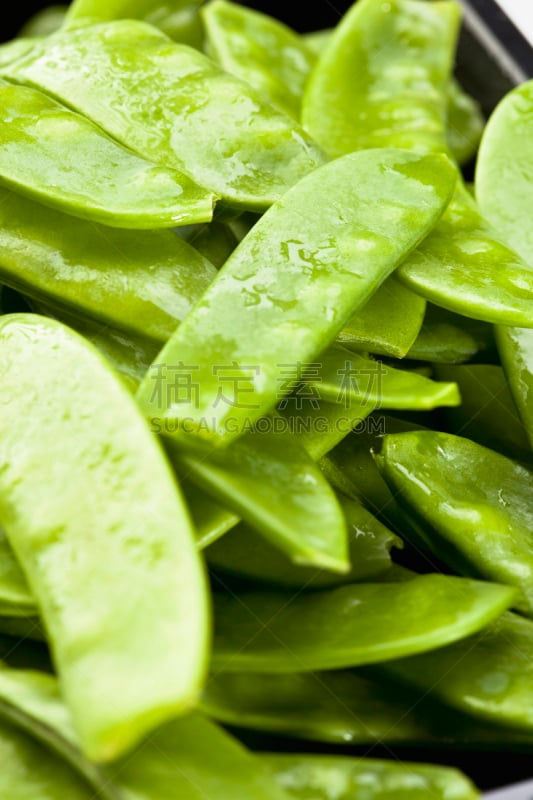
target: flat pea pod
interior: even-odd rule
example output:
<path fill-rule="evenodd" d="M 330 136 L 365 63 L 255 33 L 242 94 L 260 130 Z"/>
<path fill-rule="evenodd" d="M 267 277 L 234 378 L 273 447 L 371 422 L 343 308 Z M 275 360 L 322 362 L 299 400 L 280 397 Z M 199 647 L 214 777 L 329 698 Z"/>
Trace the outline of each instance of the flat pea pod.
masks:
<path fill-rule="evenodd" d="M 235 671 L 291 673 L 343 668 L 384 661 L 410 653 L 422 652 L 462 638 L 485 626 L 513 604 L 517 596 L 516 590 L 508 587 L 435 574 L 417 577 L 404 583 L 374 583 L 356 584 L 294 597 L 289 593 L 257 591 L 228 595 L 220 593 L 215 595 L 215 630 L 212 662 L 214 669 L 222 672 Z M 391 628 L 390 621 L 391 608 L 402 608 L 402 614 Z"/>
<path fill-rule="evenodd" d="M 62 800 L 67 797 L 71 800 L 90 800 L 93 794 L 90 786 L 57 756 L 46 753 L 39 744 L 10 724 L 1 721 L 0 726 L 0 762 L 2 766 L 0 773 L 0 793 L 12 800 Z"/>
<path fill-rule="evenodd" d="M 456 406 L 460 404 L 461 399 L 457 385 L 452 382 L 437 382 L 415 372 L 399 369 L 339 347 L 331 347 L 320 356 L 321 370 L 315 381 L 308 381 L 326 401 L 349 404 L 353 401 L 362 401 L 371 400 L 376 408 L 403 410 L 429 410 L 442 406 Z"/>
<path fill-rule="evenodd" d="M 406 356 L 418 337 L 423 324 L 426 303 L 423 298 L 407 289 L 392 276 L 383 283 L 362 308 L 354 313 L 337 337 L 338 342 L 347 348 L 400 358 Z"/>
<path fill-rule="evenodd" d="M 493 327 L 486 323 L 464 317 L 428 303 L 423 324 L 417 337 L 406 355 L 409 359 L 426 361 L 438 364 L 462 364 L 476 358 L 490 358 L 495 350 L 494 343 Z"/>
<path fill-rule="evenodd" d="M 533 236 L 529 226 L 523 222 L 528 217 L 528 204 L 532 196 L 531 183 L 533 172 L 533 148 L 531 144 L 533 97 L 533 81 L 528 81 L 505 96 L 491 116 L 484 130 L 476 166 L 475 181 L 476 198 L 483 213 L 510 245 L 526 259 L 530 259 L 533 252 Z"/>
<path fill-rule="evenodd" d="M 533 493 L 533 473 L 518 463 L 466 439 L 448 434 L 426 430 L 385 436 L 381 453 L 377 458 L 383 473 L 396 497 L 422 522 L 428 544 L 434 552 L 461 572 L 518 587 L 522 592 L 516 599 L 516 607 L 528 614 L 533 614 L 533 564 L 531 530 L 533 520 L 531 508 Z"/>
<path fill-rule="evenodd" d="M 21 37 L 35 38 L 47 36 L 53 33 L 61 27 L 64 22 L 68 7 L 67 5 L 50 5 L 36 13 L 28 20 L 20 30 L 18 36 Z"/>
<path fill-rule="evenodd" d="M 533 298 L 533 270 L 517 254 L 502 243 L 493 229 L 481 216 L 465 187 L 458 186 L 455 195 L 438 225 L 414 252 L 409 255 L 395 274 L 405 286 L 435 304 L 456 313 L 475 319 L 498 324 L 532 327 L 531 302 Z"/>
<path fill-rule="evenodd" d="M 531 450 L 526 432 L 519 416 L 504 373 L 500 366 L 491 364 L 466 364 L 462 365 L 437 365 L 435 369 L 436 375 L 443 380 L 456 381 L 461 393 L 462 405 L 444 412 L 448 432 L 465 437 L 510 457 L 525 461 L 531 461 Z M 520 331 L 525 329 L 505 328 L 500 330 Z"/>
<path fill-rule="evenodd" d="M 439 800 L 475 800 L 480 796 L 473 784 L 459 770 L 425 764 L 399 763 L 393 760 L 383 760 L 363 758 L 349 758 L 344 756 L 283 754 L 262 754 L 261 758 L 278 782 L 292 796 L 300 800 L 353 800 L 360 797 L 366 800 L 425 800 L 429 797 Z"/>
<path fill-rule="evenodd" d="M 349 557 L 351 568 L 345 575 L 334 574 L 326 570 L 295 565 L 275 548 L 245 525 L 238 526 L 206 549 L 206 559 L 211 569 L 257 583 L 280 588 L 313 589 L 369 580 L 387 571 L 392 565 L 390 554 L 392 547 L 402 547 L 402 541 L 383 525 L 359 503 L 339 496 L 339 501 L 345 517 L 348 529 Z"/>
<path fill-rule="evenodd" d="M 448 146 L 454 157 L 460 165 L 467 164 L 476 154 L 482 135 L 485 123 L 484 117 L 478 102 L 463 90 L 460 83 L 453 77 L 448 83 L 447 94 L 446 136 Z"/>
<path fill-rule="evenodd" d="M 307 46 L 316 56 L 320 56 L 331 38 L 333 31 L 332 27 L 327 29 L 321 29 L 303 34 L 303 38 Z"/>
<path fill-rule="evenodd" d="M 358 149 L 395 146 L 408 149 L 415 147 L 425 151 L 445 151 L 445 91 L 453 63 L 460 13 L 457 4 L 450 2 L 424 3 L 417 0 L 392 0 L 386 4 L 378 0 L 360 0 L 347 13 L 331 35 L 309 80 L 303 101 L 302 118 L 304 126 L 329 155 L 336 157 Z"/>
<path fill-rule="evenodd" d="M 297 124 L 264 102 L 247 84 L 224 72 L 203 54 L 187 46 L 174 43 L 152 26 L 133 20 L 120 20 L 61 32 L 36 45 L 28 56 L 5 68 L 7 77 L 45 91 L 92 120 L 115 139 L 151 161 L 182 171 L 200 185 L 219 196 L 227 205 L 253 210 L 265 210 L 291 186 L 322 163 L 324 158 L 320 150 Z"/>
<path fill-rule="evenodd" d="M 0 83 L 0 183 L 37 201 L 78 217 L 114 227 L 140 229 L 172 228 L 179 225 L 206 222 L 212 218 L 215 196 L 198 186 L 185 175 L 149 162 L 126 149 L 111 139 L 87 119 L 71 111 L 36 89 Z"/>
<path fill-rule="evenodd" d="M 138 398 L 148 416 L 181 423 L 182 435 L 209 440 L 213 444 L 228 443 L 242 432 L 244 422 L 262 417 L 279 400 L 284 376 L 297 365 L 311 362 L 338 334 L 353 311 L 362 306 L 408 252 L 429 232 L 446 206 L 454 186 L 455 170 L 447 158 L 440 155 L 419 156 L 401 150 L 378 150 L 354 153 L 323 166 L 297 184 L 261 218 L 233 253 L 201 299 L 160 354 L 157 362 L 164 364 L 186 363 L 200 367 L 195 376 L 202 389 L 198 401 L 168 404 L 151 400 L 150 374 L 141 385 Z M 241 402 L 221 403 L 219 399 L 220 384 L 217 370 L 219 366 L 229 365 L 242 391 Z M 185 419 L 188 433 L 182 433 Z"/>
<path fill-rule="evenodd" d="M 498 326 L 495 331 L 497 345 L 507 382 L 527 436 L 530 447 L 533 447 L 533 408 L 530 400 L 533 390 L 533 334 L 530 329 Z"/>
<path fill-rule="evenodd" d="M 210 676 L 203 695 L 202 706 L 208 714 L 226 724 L 293 738 L 344 745 L 370 744 L 409 745 L 445 748 L 462 747 L 496 749 L 530 749 L 533 738 L 527 731 L 504 729 L 486 721 L 481 722 L 405 685 L 400 688 L 391 681 L 372 680 L 353 671 L 334 671 L 284 675 L 263 673 L 221 673 Z"/>
<path fill-rule="evenodd" d="M 281 435 L 270 430 L 268 433 L 245 435 L 224 450 L 212 453 L 203 458 L 180 449 L 172 440 L 167 441 L 166 446 L 172 461 L 177 461 L 184 473 L 217 500 L 244 519 L 297 563 L 324 567 L 341 573 L 349 570 L 345 519 L 333 492 L 316 464 L 294 437 L 289 434 Z M 271 425 L 275 420 L 264 420 Z"/>
<path fill-rule="evenodd" d="M 484 630 L 474 636 L 434 652 L 411 658 L 398 660 L 379 668 L 381 674 L 426 692 L 455 708 L 466 712 L 474 717 L 492 722 L 516 732 L 520 730 L 530 733 L 533 729 L 532 675 L 533 651 L 533 622 L 516 615 L 508 613 Z"/>
<path fill-rule="evenodd" d="M 167 463 L 129 393 L 98 353 L 69 328 L 42 316 L 7 315 L 0 319 L 0 365 L 2 389 L 0 508 L 6 535 L 25 573 L 47 629 L 57 669 L 85 753 L 98 762 L 115 758 L 158 724 L 194 705 L 203 679 L 206 657 L 208 614 L 205 580 L 188 515 Z M 41 392 L 46 399 L 35 412 L 36 396 Z M 146 676 L 155 674 L 159 680 L 147 682 Z M 154 480 L 146 487 L 147 470 Z"/>
<path fill-rule="evenodd" d="M 110 800 L 203 800 L 206 796 L 213 800 L 287 800 L 286 795 L 260 763 L 239 743 L 217 725 L 197 713 L 172 721 L 159 728 L 135 750 L 111 765 L 99 766 L 87 760 L 81 750 L 66 707 L 61 697 L 57 680 L 54 676 L 26 670 L 1 669 L 0 674 L 0 714 L 46 746 L 48 753 L 41 752 L 41 762 L 53 763 L 56 757 L 49 751 L 55 751 L 93 786 L 86 799 L 96 796 Z M 27 800 L 36 800 L 35 795 L 29 795 Z"/>
<path fill-rule="evenodd" d="M 30 38 L 19 38 L 0 44 L 0 68 L 16 60 L 23 55 L 25 55 L 31 51 L 35 45 L 35 41 Z"/>
<path fill-rule="evenodd" d="M 316 59 L 315 55 L 308 49 L 303 38 L 277 20 L 267 15 L 226 0 L 211 0 L 201 11 L 207 34 L 210 54 L 224 69 L 251 84 L 268 102 L 299 121 L 303 92 Z"/>
<path fill-rule="evenodd" d="M 162 343 L 166 341 L 217 273 L 212 266 L 189 245 L 168 231 L 122 231 L 68 217 L 0 187 L 0 281 L 36 300 L 53 304 L 141 338 L 146 338 Z"/>

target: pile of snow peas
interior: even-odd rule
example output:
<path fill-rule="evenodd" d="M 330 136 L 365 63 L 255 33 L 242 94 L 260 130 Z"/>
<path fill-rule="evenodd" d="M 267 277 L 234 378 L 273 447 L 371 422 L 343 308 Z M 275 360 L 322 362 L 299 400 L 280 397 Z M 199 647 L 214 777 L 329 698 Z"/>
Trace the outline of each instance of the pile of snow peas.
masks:
<path fill-rule="evenodd" d="M 453 749 L 531 752 L 533 745 L 533 195 L 533 81 L 506 96 L 488 120 L 452 75 L 462 14 L 456 0 L 358 0 L 333 30 L 300 35 L 272 17 L 226 0 L 75 0 L 37 15 L 0 53 L 0 796 L 18 800 L 472 800 L 480 795 L 470 779 L 454 767 L 406 762 L 401 748 Z M 473 186 L 460 170 L 475 163 Z M 369 758 L 378 745 L 390 759 Z"/>

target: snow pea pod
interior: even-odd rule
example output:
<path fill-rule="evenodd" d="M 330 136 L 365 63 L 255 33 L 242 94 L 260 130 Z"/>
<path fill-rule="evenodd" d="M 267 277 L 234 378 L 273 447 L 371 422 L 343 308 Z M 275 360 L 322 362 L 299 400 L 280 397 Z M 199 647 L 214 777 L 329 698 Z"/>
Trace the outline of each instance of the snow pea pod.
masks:
<path fill-rule="evenodd" d="M 498 365 L 470 364 L 466 365 L 437 365 L 435 369 L 437 376 L 443 380 L 457 381 L 463 401 L 459 407 L 444 411 L 448 431 L 467 438 L 510 457 L 526 461 L 531 460 L 531 452 L 525 429 L 521 422 L 514 404 L 504 372 Z M 517 331 L 522 329 L 507 329 L 502 327 L 501 330 Z"/>
<path fill-rule="evenodd" d="M 245 435 L 222 451 L 216 451 L 203 458 L 179 448 L 174 441 L 168 441 L 166 445 L 172 461 L 177 460 L 186 474 L 207 492 L 245 520 L 297 563 L 318 566 L 341 572 L 348 572 L 346 525 L 341 509 L 331 488 L 319 469 L 295 437 L 270 430 L 266 433 Z M 270 426 L 276 421 L 265 420 Z"/>
<path fill-rule="evenodd" d="M 18 38 L 5 43 L 0 44 L 0 68 L 16 60 L 23 55 L 25 55 L 31 51 L 35 44 L 35 41 L 29 38 Z"/>
<path fill-rule="evenodd" d="M 166 718 L 189 708 L 195 702 L 204 675 L 208 617 L 205 581 L 189 519 L 169 467 L 129 393 L 101 357 L 81 337 L 53 320 L 31 315 L 7 315 L 0 319 L 0 366 L 2 374 L 2 415 L 0 425 L 0 504 L 6 535 L 25 573 L 47 629 L 60 679 L 85 753 L 95 760 L 113 759 Z M 148 488 L 145 479 L 147 472 L 153 479 Z M 36 398 L 42 399 L 36 414 Z"/>
<path fill-rule="evenodd" d="M 361 309 L 354 313 L 337 337 L 337 341 L 347 347 L 403 359 L 413 345 L 422 328 L 426 303 L 422 297 L 406 289 L 393 275 L 384 282 Z"/>
<path fill-rule="evenodd" d="M 466 93 L 456 79 L 452 78 L 448 83 L 447 94 L 447 110 L 446 133 L 448 147 L 456 160 L 460 165 L 464 165 L 474 157 L 478 148 L 485 123 L 482 111 L 476 100 Z"/>
<path fill-rule="evenodd" d="M 407 354 L 408 359 L 420 360 L 440 364 L 461 364 L 482 355 L 486 358 L 491 357 L 495 348 L 494 343 L 493 327 L 488 324 L 452 313 L 428 303 L 423 325 L 418 336 Z"/>
<path fill-rule="evenodd" d="M 336 575 L 326 570 L 299 566 L 289 562 L 279 551 L 246 526 L 238 526 L 206 549 L 206 559 L 211 569 L 259 583 L 281 588 L 313 589 L 369 580 L 387 571 L 392 565 L 390 554 L 391 547 L 402 547 L 402 541 L 374 517 L 359 503 L 339 496 L 338 499 L 344 514 L 348 528 L 349 558 L 352 568 L 344 575 Z"/>
<path fill-rule="evenodd" d="M 291 186 L 322 163 L 323 155 L 307 134 L 294 122 L 262 101 L 249 85 L 224 72 L 203 54 L 187 46 L 173 43 L 153 26 L 133 20 L 120 20 L 58 33 L 37 45 L 28 56 L 4 68 L 8 77 L 45 91 L 92 120 L 115 139 L 151 161 L 182 171 L 199 184 L 222 198 L 227 205 L 254 210 L 264 210 Z"/>
<path fill-rule="evenodd" d="M 379 662 L 410 653 L 425 651 L 464 637 L 485 626 L 513 604 L 518 593 L 510 587 L 435 574 L 420 576 L 404 583 L 392 584 L 368 583 L 351 585 L 320 592 L 295 596 L 280 592 L 245 592 L 238 595 L 216 594 L 214 647 L 212 663 L 215 670 L 288 673 L 341 668 Z M 390 625 L 390 608 L 402 608 L 402 616 L 397 618 L 394 626 Z"/>
<path fill-rule="evenodd" d="M 1 669 L 0 674 L 0 714 L 45 745 L 48 751 L 55 751 L 92 784 L 93 788 L 86 800 L 96 795 L 111 800 L 202 800 L 207 797 L 213 800 L 287 800 L 286 795 L 260 763 L 235 740 L 215 724 L 199 714 L 193 714 L 166 724 L 153 733 L 148 741 L 122 759 L 104 767 L 98 766 L 87 760 L 82 753 L 66 707 L 61 699 L 58 683 L 54 676 L 26 670 Z M 54 763 L 54 755 L 42 752 L 40 760 Z M 32 794 L 27 800 L 36 800 Z"/>
<path fill-rule="evenodd" d="M 530 398 L 533 392 L 533 334 L 529 329 L 497 326 L 495 330 L 496 341 L 502 364 L 512 396 L 526 432 L 530 447 L 533 446 L 533 410 Z"/>
<path fill-rule="evenodd" d="M 284 754 L 262 754 L 261 758 L 278 782 L 292 796 L 300 800 L 376 800 L 425 800 L 429 797 L 439 800 L 475 800 L 480 796 L 473 784 L 459 770 L 425 764 L 408 763 L 364 758 L 350 758 L 343 756 Z"/>
<path fill-rule="evenodd" d="M 497 324 L 533 327 L 531 304 L 533 297 L 533 270 L 513 251 L 496 238 L 493 228 L 480 215 L 473 200 L 464 187 L 458 186 L 455 195 L 439 223 L 426 239 L 404 262 L 395 273 L 408 289 L 418 293 L 434 304 L 471 318 Z"/>
<path fill-rule="evenodd" d="M 302 739 L 348 745 L 366 744 L 416 745 L 426 747 L 455 747 L 459 746 L 494 749 L 528 747 L 533 741 L 532 735 L 526 732 L 503 729 L 486 721 L 481 722 L 403 685 L 401 691 L 390 681 L 373 680 L 350 671 L 335 671 L 286 675 L 259 673 L 223 673 L 211 675 L 204 691 L 202 706 L 210 715 L 226 724 Z"/>
<path fill-rule="evenodd" d="M 379 668 L 381 674 L 401 681 L 429 693 L 453 707 L 465 711 L 475 717 L 490 721 L 515 731 L 522 730 L 530 733 L 533 729 L 533 685 L 532 676 L 533 654 L 533 622 L 516 615 L 508 613 L 480 633 L 435 652 L 391 662 L 384 667 Z"/>
<path fill-rule="evenodd" d="M 56 304 L 142 338 L 148 338 L 162 343 L 167 340 L 216 274 L 214 268 L 188 244 L 168 231 L 122 231 L 74 219 L 0 187 L 0 281 L 35 299 Z"/>
<path fill-rule="evenodd" d="M 90 786 L 57 756 L 44 752 L 39 744 L 10 724 L 1 721 L 0 726 L 0 762 L 2 766 L 0 773 L 0 794 L 13 800 L 63 800 L 67 797 L 71 800 L 91 800 L 93 793 Z"/>
<path fill-rule="evenodd" d="M 415 147 L 425 151 L 445 151 L 445 92 L 453 63 L 460 13 L 458 5 L 451 2 L 422 3 L 417 0 L 392 0 L 386 4 L 378 0 L 360 0 L 347 13 L 331 35 L 311 76 L 304 96 L 302 118 L 304 126 L 329 155 L 336 157 L 358 149 L 394 146 L 408 149 Z"/>
<path fill-rule="evenodd" d="M 61 27 L 64 21 L 67 12 L 68 6 L 64 5 L 50 5 L 36 13 L 28 20 L 20 30 L 18 36 L 23 37 L 35 38 L 47 36 L 53 33 Z"/>
<path fill-rule="evenodd" d="M 33 88 L 0 84 L 0 183 L 31 198 L 72 215 L 114 227 L 140 229 L 171 228 L 178 225 L 205 222 L 212 218 L 215 196 L 193 183 L 187 176 L 146 161 L 115 142 L 84 117 L 71 111 Z"/>
<path fill-rule="evenodd" d="M 385 436 L 381 453 L 377 458 L 384 475 L 394 493 L 423 524 L 426 540 L 434 552 L 461 572 L 518 587 L 522 594 L 516 598 L 516 607 L 528 614 L 533 614 L 533 564 L 531 531 L 533 522 L 531 499 L 533 495 L 533 473 L 516 462 L 466 439 L 448 434 L 428 430 Z"/>
<path fill-rule="evenodd" d="M 303 92 L 316 59 L 315 55 L 307 47 L 303 38 L 274 18 L 226 0 L 212 0 L 201 11 L 207 34 L 210 54 L 225 70 L 250 83 L 268 102 L 299 121 Z"/>
<path fill-rule="evenodd" d="M 331 347 L 320 356 L 321 371 L 315 382 L 311 379 L 308 384 L 314 387 L 321 397 L 331 402 L 343 402 L 347 404 L 352 400 L 371 400 L 376 408 L 417 410 L 432 409 L 442 406 L 455 406 L 460 404 L 461 399 L 457 385 L 452 382 L 437 382 L 411 371 L 398 369 L 339 347 Z"/>
<path fill-rule="evenodd" d="M 244 422 L 264 416 L 283 395 L 288 370 L 312 361 L 338 334 L 351 314 L 366 301 L 405 256 L 434 225 L 447 203 L 454 185 L 455 171 L 445 155 L 418 156 L 401 150 L 376 150 L 349 155 L 325 165 L 298 183 L 262 217 L 233 253 L 201 299 L 159 355 L 159 363 L 174 364 L 180 362 L 200 367 L 195 374 L 202 391 L 198 401 L 169 404 L 151 400 L 150 374 L 141 385 L 138 397 L 148 416 L 187 425 L 187 438 L 207 439 L 215 444 L 228 443 L 242 432 Z M 231 404 L 220 403 L 220 380 L 216 369 L 229 364 L 243 394 Z"/>

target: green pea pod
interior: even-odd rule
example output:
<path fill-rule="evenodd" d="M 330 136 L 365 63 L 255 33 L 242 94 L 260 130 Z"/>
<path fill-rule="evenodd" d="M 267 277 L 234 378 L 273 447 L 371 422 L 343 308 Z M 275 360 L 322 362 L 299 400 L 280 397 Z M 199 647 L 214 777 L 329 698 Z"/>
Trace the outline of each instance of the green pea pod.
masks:
<path fill-rule="evenodd" d="M 323 398 L 332 402 L 343 403 L 347 406 L 353 401 L 365 401 L 370 398 L 376 408 L 382 408 L 402 410 L 429 410 L 442 406 L 455 406 L 460 404 L 461 399 L 457 385 L 452 382 L 436 382 L 415 372 L 397 369 L 387 364 L 364 357 L 339 347 L 327 349 L 320 357 L 321 370 L 315 381 L 310 380 L 309 385 L 314 386 Z"/>
<path fill-rule="evenodd" d="M 475 319 L 498 324 L 532 327 L 531 302 L 533 298 L 533 270 L 516 254 L 495 237 L 494 230 L 480 215 L 472 198 L 464 187 L 458 186 L 454 197 L 439 224 L 413 253 L 404 262 L 395 273 L 405 286 L 435 304 L 454 312 Z"/>
<path fill-rule="evenodd" d="M 70 27 L 101 22 L 108 22 L 121 19 L 139 19 L 144 20 L 147 16 L 158 12 L 166 15 L 170 13 L 178 13 L 192 4 L 190 0 L 73 0 L 68 9 L 65 26 Z M 201 4 L 201 0 L 194 2 L 197 7 Z"/>
<path fill-rule="evenodd" d="M 30 38 L 19 38 L 0 44 L 0 68 L 15 61 L 22 56 L 28 54 L 33 48 L 36 42 Z"/>
<path fill-rule="evenodd" d="M 0 725 L 0 762 L 2 766 L 0 773 L 0 793 L 12 800 L 63 800 L 67 797 L 71 800 L 90 800 L 94 796 L 90 786 L 57 756 L 46 753 L 38 743 L 11 725 L 3 722 Z"/>
<path fill-rule="evenodd" d="M 307 47 L 303 38 L 274 18 L 264 14 L 225 0 L 212 0 L 203 8 L 202 15 L 208 39 L 210 54 L 224 69 L 249 83 L 271 104 L 299 121 L 301 104 L 304 89 L 317 57 Z"/>
<path fill-rule="evenodd" d="M 533 411 L 530 399 L 533 391 L 533 334 L 530 329 L 498 326 L 495 331 L 497 346 L 501 359 L 508 385 L 517 408 L 530 445 L 533 446 Z M 524 444 L 523 437 L 520 443 Z"/>
<path fill-rule="evenodd" d="M 280 592 L 247 592 L 237 595 L 215 594 L 215 628 L 212 664 L 215 670 L 288 673 L 343 668 L 384 661 L 397 657 L 438 647 L 467 636 L 485 626 L 515 602 L 518 593 L 510 587 L 435 574 L 421 576 L 404 583 L 383 584 L 377 583 L 355 584 L 322 592 L 296 596 Z M 391 608 L 402 608 L 402 614 L 390 625 Z"/>
<path fill-rule="evenodd" d="M 352 800 L 359 797 L 369 800 L 426 800 L 430 797 L 436 800 L 475 800 L 480 796 L 471 782 L 458 770 L 447 767 L 363 758 L 350 758 L 343 756 L 276 754 L 263 754 L 261 758 L 281 786 L 292 796 L 300 800 Z"/>
<path fill-rule="evenodd" d="M 442 380 L 452 380 L 458 383 L 463 403 L 458 407 L 444 411 L 449 432 L 462 436 L 509 456 L 527 461 L 531 459 L 531 452 L 526 433 L 518 415 L 504 372 L 498 365 L 470 364 L 466 365 L 437 365 L 436 374 Z M 524 329 L 501 328 L 501 330 L 519 331 Z"/>
<path fill-rule="evenodd" d="M 477 101 L 465 92 L 457 80 L 453 78 L 448 82 L 447 95 L 447 120 L 446 129 L 447 143 L 450 150 L 457 162 L 462 165 L 468 163 L 476 154 L 481 138 L 485 122 L 481 109 Z"/>
<path fill-rule="evenodd" d="M 53 33 L 63 25 L 68 8 L 66 5 L 49 5 L 32 16 L 24 25 L 19 32 L 18 37 L 24 37 L 35 38 L 47 36 Z"/>
<path fill-rule="evenodd" d="M 392 682 L 381 682 L 346 671 L 327 672 L 283 675 L 248 673 L 224 673 L 211 675 L 205 689 L 202 704 L 207 713 L 226 724 L 290 737 L 344 745 L 365 744 L 413 745 L 427 747 L 459 747 L 496 749 L 529 748 L 533 738 L 528 732 L 503 729 L 484 721 L 480 722 L 404 685 L 400 691 Z"/>
<path fill-rule="evenodd" d="M 439 364 L 461 364 L 469 361 L 477 356 L 490 357 L 494 348 L 494 338 L 492 326 L 486 323 L 460 316 L 428 303 L 423 324 L 419 334 L 407 354 L 409 359 L 426 361 Z"/>
<path fill-rule="evenodd" d="M 409 149 L 414 147 L 426 151 L 445 151 L 445 92 L 453 63 L 460 16 L 459 6 L 452 2 L 423 3 L 416 0 L 392 0 L 386 4 L 378 0 L 360 0 L 348 12 L 331 35 L 309 80 L 303 102 L 302 118 L 304 126 L 329 155 L 335 157 L 360 149 L 394 146 Z"/>
<path fill-rule="evenodd" d="M 141 229 L 170 228 L 180 225 L 210 221 L 216 197 L 193 183 L 187 176 L 146 161 L 115 142 L 84 117 L 74 113 L 37 90 L 31 88 L 0 83 L 0 183 L 37 201 L 78 217 L 115 227 Z"/>
<path fill-rule="evenodd" d="M 320 56 L 324 50 L 332 35 L 334 29 L 322 29 L 302 34 L 302 37 L 306 45 L 316 56 Z"/>
<path fill-rule="evenodd" d="M 216 499 L 248 522 L 297 563 L 324 567 L 341 573 L 349 570 L 345 519 L 334 493 L 319 469 L 294 436 L 270 431 L 266 433 L 245 435 L 229 447 L 202 458 L 178 448 L 174 442 L 168 441 L 166 446 L 172 462 L 177 460 L 185 474 Z M 264 420 L 271 425 L 276 419 Z"/>
<path fill-rule="evenodd" d="M 138 398 L 147 415 L 180 424 L 182 436 L 208 439 L 213 444 L 227 443 L 242 433 L 244 422 L 262 417 L 287 391 L 287 376 L 294 382 L 299 367 L 312 361 L 338 334 L 351 314 L 366 301 L 405 256 L 434 225 L 453 191 L 455 170 L 445 156 L 420 156 L 397 150 L 375 150 L 351 154 L 328 164 L 301 181 L 263 216 L 233 253 L 197 305 L 157 358 L 159 364 L 171 365 L 180 362 L 199 367 L 194 376 L 202 389 L 198 401 L 167 404 L 151 400 L 150 373 L 140 387 Z M 238 391 L 229 404 L 220 400 L 221 376 L 231 376 Z"/>
<path fill-rule="evenodd" d="M 219 222 L 213 222 L 193 229 L 189 235 L 185 237 L 187 242 L 190 244 L 218 269 L 222 267 L 225 262 L 235 249 L 239 241 L 230 227 L 226 224 Z"/>
<path fill-rule="evenodd" d="M 36 605 L 23 573 L 6 538 L 4 531 L 0 527 L 0 616 L 36 616 Z"/>
<path fill-rule="evenodd" d="M 363 307 L 352 316 L 337 337 L 339 343 L 349 348 L 365 350 L 375 354 L 387 355 L 397 358 L 405 357 L 420 333 L 424 318 L 426 303 L 423 298 L 408 290 L 392 276 L 384 282 Z"/>
<path fill-rule="evenodd" d="M 396 496 L 422 521 L 428 542 L 434 552 L 461 572 L 518 587 L 522 594 L 516 598 L 516 607 L 529 614 L 533 613 L 533 565 L 531 527 L 531 499 L 533 495 L 533 473 L 517 463 L 467 439 L 435 431 L 415 431 L 408 433 L 385 436 L 379 462 L 384 475 Z"/>
<path fill-rule="evenodd" d="M 504 614 L 498 621 L 474 636 L 434 652 L 411 658 L 398 660 L 379 668 L 382 674 L 413 686 L 475 717 L 529 733 L 533 730 L 533 685 L 532 676 L 533 654 L 533 622 L 513 614 Z"/>
<path fill-rule="evenodd" d="M 291 186 L 322 163 L 324 159 L 317 146 L 294 122 L 264 102 L 247 84 L 224 72 L 203 54 L 184 45 L 176 44 L 150 25 L 132 20 L 122 20 L 61 32 L 37 45 L 28 56 L 4 68 L 8 77 L 46 91 L 75 110 L 87 116 L 115 139 L 149 160 L 183 172 L 232 206 L 263 211 Z"/>
<path fill-rule="evenodd" d="M 104 797 L 108 800 L 203 800 L 206 796 L 212 800 L 287 800 L 283 791 L 260 763 L 229 735 L 216 725 L 197 713 L 168 723 L 158 729 L 132 753 L 104 768 L 87 760 L 81 751 L 68 712 L 61 698 L 57 681 L 53 676 L 25 670 L 0 669 L 0 714 L 46 746 L 48 752 L 40 751 L 40 763 L 54 764 L 55 756 L 49 751 L 54 751 L 86 778 L 94 787 L 85 797 Z M 24 800 L 37 800 L 34 794 L 24 796 Z"/>
<path fill-rule="evenodd" d="M 204 676 L 208 615 L 204 578 L 187 513 L 167 464 L 129 394 L 105 362 L 81 337 L 54 321 L 31 315 L 8 315 L 0 319 L 0 366 L 2 386 L 0 506 L 6 535 L 26 575 L 44 620 L 65 694 L 85 753 L 96 761 L 114 759 L 164 719 L 190 708 L 195 701 Z M 36 406 L 36 386 L 46 401 Z M 146 676 L 156 674 L 159 680 L 147 683 Z M 145 475 L 151 474 L 150 487 L 146 486 Z"/>
<path fill-rule="evenodd" d="M 206 556 L 209 566 L 215 570 L 259 583 L 281 588 L 313 589 L 369 580 L 387 571 L 392 565 L 390 554 L 391 547 L 403 547 L 401 540 L 383 525 L 360 504 L 338 496 L 338 500 L 343 510 L 348 529 L 349 557 L 352 569 L 344 575 L 335 575 L 325 570 L 298 566 L 290 562 L 276 549 L 245 525 L 240 525 L 207 549 Z"/>
<path fill-rule="evenodd" d="M 189 245 L 168 231 L 121 231 L 75 219 L 39 205 L 7 190 L 0 188 L 0 281 L 35 299 L 55 304 L 141 338 L 147 338 L 160 342 L 166 341 L 216 274 L 214 268 Z"/>

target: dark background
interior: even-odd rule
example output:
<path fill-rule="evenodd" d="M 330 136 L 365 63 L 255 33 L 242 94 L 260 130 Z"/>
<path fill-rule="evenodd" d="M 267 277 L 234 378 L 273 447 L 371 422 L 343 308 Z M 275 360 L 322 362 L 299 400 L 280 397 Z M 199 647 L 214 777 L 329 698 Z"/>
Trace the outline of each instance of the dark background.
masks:
<path fill-rule="evenodd" d="M 351 0 L 314 0 L 311 8 L 303 2 L 297 4 L 294 0 L 275 0 L 259 2 L 243 2 L 247 5 L 267 12 L 281 19 L 296 29 L 302 31 L 307 31 L 334 26 L 351 4 Z M 22 0 L 9 8 L 9 15 L 4 13 L 0 31 L 0 39 L 7 40 L 15 36 L 21 25 L 34 13 L 51 3 L 35 0 Z M 10 19 L 6 20 L 7 15 Z"/>

